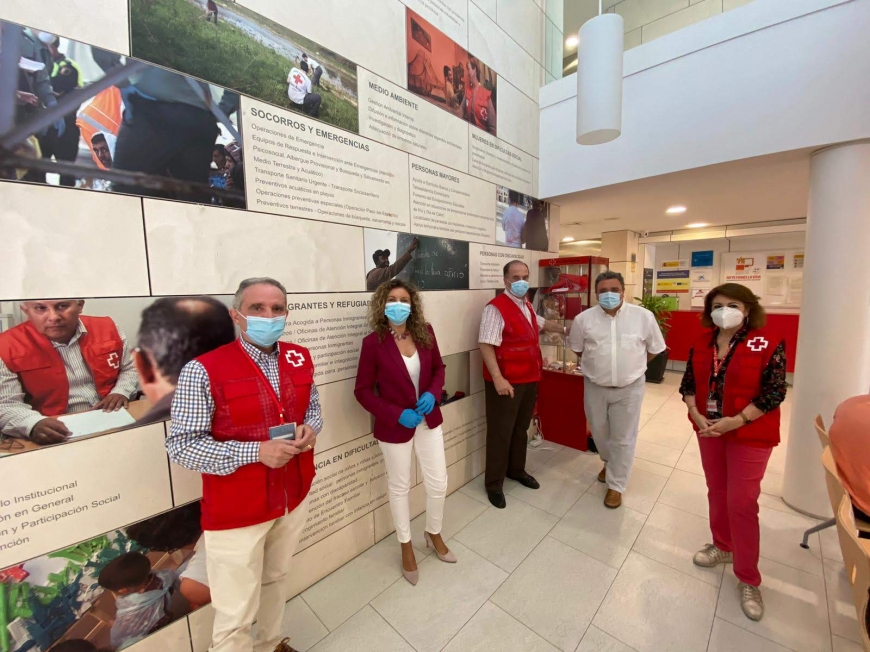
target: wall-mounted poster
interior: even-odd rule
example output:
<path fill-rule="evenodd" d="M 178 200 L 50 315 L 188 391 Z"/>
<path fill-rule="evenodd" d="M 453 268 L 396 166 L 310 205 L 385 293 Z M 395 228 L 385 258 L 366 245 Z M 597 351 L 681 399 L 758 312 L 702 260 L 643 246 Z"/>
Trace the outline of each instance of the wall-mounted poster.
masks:
<path fill-rule="evenodd" d="M 713 268 L 693 268 L 691 271 L 691 283 L 693 288 L 709 288 L 713 286 Z"/>
<path fill-rule="evenodd" d="M 767 258 L 766 268 L 769 270 L 781 270 L 785 268 L 785 255 L 778 255 L 768 255 Z"/>
<path fill-rule="evenodd" d="M 396 277 L 412 282 L 419 288 L 426 290 L 469 289 L 469 243 L 443 238 L 435 238 L 411 234 L 365 229 L 364 238 L 367 263 L 366 276 L 367 291 L 374 291 L 382 283 Z"/>
<path fill-rule="evenodd" d="M 504 246 L 542 251 L 547 251 L 549 247 L 549 222 L 550 216 L 549 203 L 503 186 L 496 186 L 496 243 Z"/>
<path fill-rule="evenodd" d="M 497 74 L 490 68 L 412 10 L 407 9 L 406 15 L 408 86 L 409 90 L 477 127 L 497 136 L 496 94 L 497 90 Z"/>
<path fill-rule="evenodd" d="M 804 263 L 804 253 L 798 253 L 793 255 L 793 269 L 803 269 Z"/>
<path fill-rule="evenodd" d="M 689 261 L 682 259 L 684 260 L 675 260 L 663 261 L 659 264 L 660 269 L 667 270 L 676 270 L 685 269 L 689 268 Z"/>
<path fill-rule="evenodd" d="M 657 294 L 668 293 L 668 294 L 679 293 L 688 293 L 690 289 L 690 270 L 664 270 L 657 273 L 656 286 L 656 290 Z"/>
<path fill-rule="evenodd" d="M 712 267 L 714 259 L 714 250 L 705 250 L 703 251 L 696 251 L 691 253 L 691 267 Z"/>
<path fill-rule="evenodd" d="M 250 10 L 239 2 L 223 0 L 131 0 L 131 35 L 133 56 L 219 84 L 272 104 L 308 115 L 338 127 L 359 133 L 357 65 L 294 31 Z"/>
<path fill-rule="evenodd" d="M 3 22 L 20 42 L 17 97 L 13 121 L 20 132 L 10 149 L 25 163 L 0 162 L 0 179 L 117 192 L 241 208 L 246 206 L 242 146 L 237 114 L 240 102 L 239 94 L 164 69 L 45 32 Z M 46 127 L 38 123 L 45 110 L 58 102 L 69 106 L 69 113 Z M 101 90 L 95 84 L 110 74 L 115 83 Z"/>
<path fill-rule="evenodd" d="M 704 302 L 709 289 L 705 288 L 698 289 L 692 288 L 691 293 L 691 307 L 696 308 L 704 306 Z"/>

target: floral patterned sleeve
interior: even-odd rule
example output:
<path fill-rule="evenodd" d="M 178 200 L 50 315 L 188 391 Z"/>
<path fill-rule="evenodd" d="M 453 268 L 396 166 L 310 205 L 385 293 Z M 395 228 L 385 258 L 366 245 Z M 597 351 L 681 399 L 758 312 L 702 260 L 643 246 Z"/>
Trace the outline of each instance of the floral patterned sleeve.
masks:
<path fill-rule="evenodd" d="M 781 341 L 775 350 L 767 366 L 762 373 L 761 384 L 761 394 L 751 401 L 756 407 L 766 413 L 777 408 L 785 399 L 787 387 L 786 374 L 785 342 Z"/>
<path fill-rule="evenodd" d="M 693 347 L 689 352 L 685 371 L 681 383 L 679 391 L 682 396 L 692 395 L 692 396 L 696 394 L 696 386 L 692 363 L 693 351 Z"/>

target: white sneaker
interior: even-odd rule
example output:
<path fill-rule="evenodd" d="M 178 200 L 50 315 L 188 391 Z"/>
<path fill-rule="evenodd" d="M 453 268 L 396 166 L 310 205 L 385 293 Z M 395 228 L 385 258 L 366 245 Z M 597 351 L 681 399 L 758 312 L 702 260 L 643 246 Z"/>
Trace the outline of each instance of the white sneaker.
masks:
<path fill-rule="evenodd" d="M 702 567 L 714 567 L 720 564 L 728 563 L 732 563 L 733 559 L 732 553 L 724 551 L 718 548 L 713 544 L 708 544 L 694 555 L 693 561 L 695 565 Z"/>
<path fill-rule="evenodd" d="M 764 605 L 759 588 L 740 582 L 738 588 L 740 594 L 741 606 L 744 613 L 748 618 L 754 621 L 760 621 L 764 614 Z"/>

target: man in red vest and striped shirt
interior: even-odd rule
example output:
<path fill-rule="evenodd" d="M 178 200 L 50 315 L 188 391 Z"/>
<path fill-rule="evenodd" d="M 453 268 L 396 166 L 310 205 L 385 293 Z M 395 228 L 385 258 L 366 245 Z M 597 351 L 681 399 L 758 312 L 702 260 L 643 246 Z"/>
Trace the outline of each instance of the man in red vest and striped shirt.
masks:
<path fill-rule="evenodd" d="M 557 322 L 547 321 L 536 313 L 526 297 L 529 289 L 529 267 L 523 261 L 515 260 L 506 264 L 503 271 L 505 290 L 485 307 L 480 329 L 479 342 L 484 364 L 485 394 L 487 417 L 487 440 L 485 484 L 490 502 L 499 509 L 506 507 L 503 485 L 504 478 L 508 477 L 531 489 L 539 489 L 539 483 L 525 471 L 527 444 L 527 433 L 534 411 L 543 364 L 539 343 L 539 332 L 543 330 L 565 334 L 565 328 Z"/>
<path fill-rule="evenodd" d="M 283 335 L 287 313 L 286 288 L 273 278 L 255 278 L 242 281 L 235 295 L 231 315 L 241 331 L 241 337 L 188 363 L 181 371 L 171 410 L 171 429 L 166 444 L 171 461 L 203 474 L 202 520 L 208 578 L 215 615 L 211 652 L 294 652 L 280 630 L 286 604 L 291 561 L 308 514 L 308 494 L 315 475 L 313 446 L 323 423 L 311 356 L 307 348 L 278 340 Z M 257 638 L 252 641 L 251 626 L 257 620 Z"/>

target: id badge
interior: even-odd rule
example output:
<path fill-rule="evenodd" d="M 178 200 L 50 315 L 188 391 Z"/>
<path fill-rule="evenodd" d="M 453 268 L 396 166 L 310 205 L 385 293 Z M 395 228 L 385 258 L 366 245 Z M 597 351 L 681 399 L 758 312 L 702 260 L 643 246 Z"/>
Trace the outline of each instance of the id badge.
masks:
<path fill-rule="evenodd" d="M 295 423 L 291 423 L 270 427 L 269 430 L 269 436 L 270 440 L 279 440 L 283 439 L 290 440 L 295 440 Z"/>
<path fill-rule="evenodd" d="M 708 399 L 706 405 L 706 409 L 708 414 L 719 413 L 719 407 L 717 401 L 714 399 Z"/>

